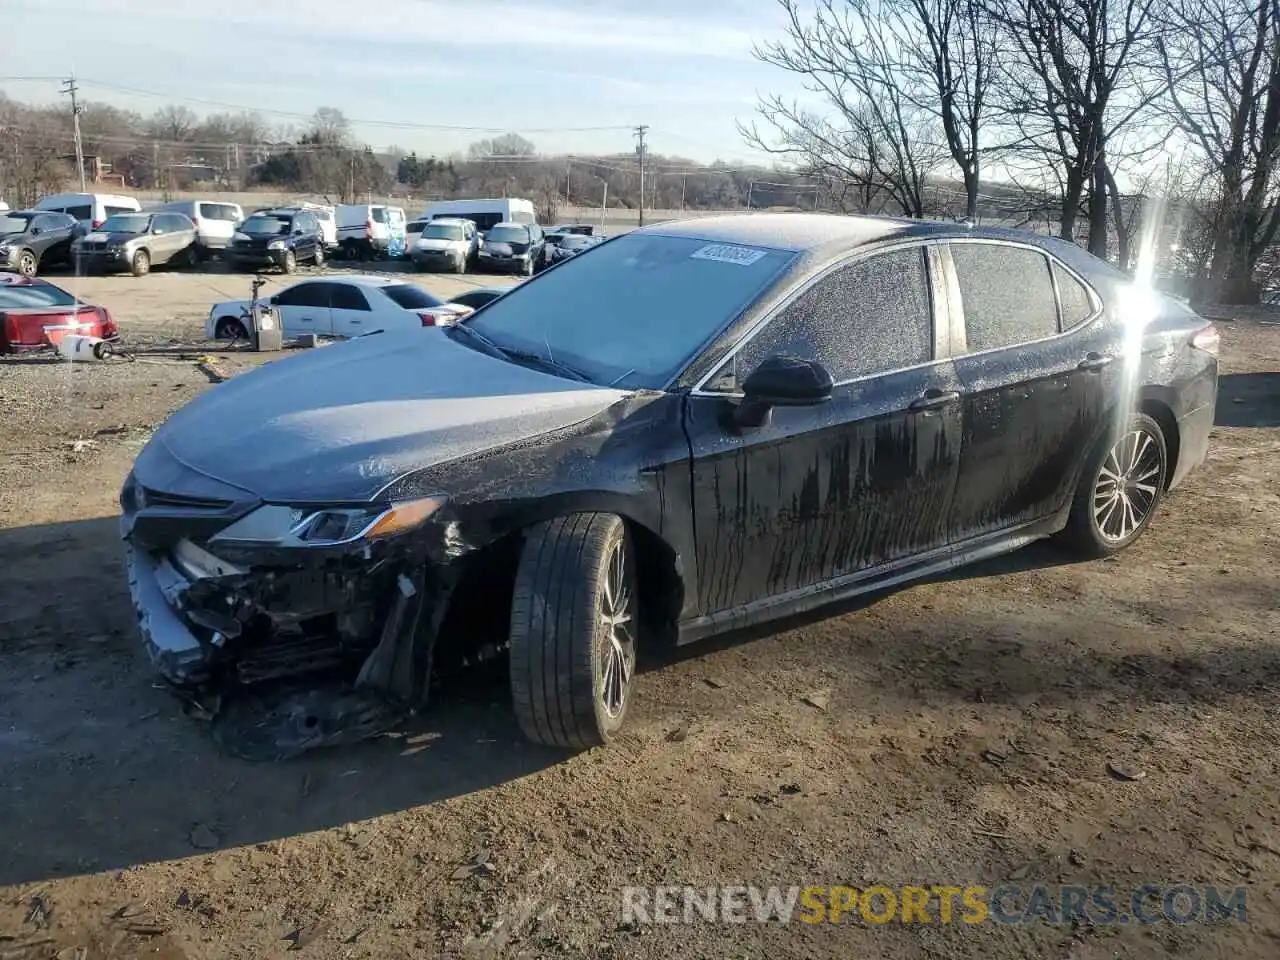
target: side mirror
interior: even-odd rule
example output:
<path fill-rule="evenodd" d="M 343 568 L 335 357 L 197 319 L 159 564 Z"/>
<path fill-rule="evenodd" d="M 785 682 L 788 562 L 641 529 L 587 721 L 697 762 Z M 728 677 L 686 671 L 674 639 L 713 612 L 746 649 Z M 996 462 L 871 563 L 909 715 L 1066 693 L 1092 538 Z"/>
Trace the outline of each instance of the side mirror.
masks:
<path fill-rule="evenodd" d="M 766 424 L 773 406 L 815 406 L 830 400 L 833 389 L 833 381 L 828 371 L 817 361 L 782 355 L 768 358 L 753 370 L 743 383 L 743 399 L 736 409 L 734 421 L 741 427 L 757 427 Z"/>

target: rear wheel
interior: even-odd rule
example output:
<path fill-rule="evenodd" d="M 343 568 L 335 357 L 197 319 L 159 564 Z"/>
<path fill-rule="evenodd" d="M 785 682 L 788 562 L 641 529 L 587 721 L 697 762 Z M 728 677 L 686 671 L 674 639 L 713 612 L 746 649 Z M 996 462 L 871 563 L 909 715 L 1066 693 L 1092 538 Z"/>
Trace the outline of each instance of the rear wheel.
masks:
<path fill-rule="evenodd" d="M 1167 446 L 1162 430 L 1154 419 L 1144 414 L 1135 415 L 1118 437 L 1106 436 L 1096 447 L 1079 482 L 1064 537 L 1077 551 L 1089 556 L 1100 557 L 1114 554 L 1136 541 L 1148 526 L 1164 494 L 1168 467 Z"/>
<path fill-rule="evenodd" d="M 38 259 L 33 251 L 23 249 L 19 255 L 17 265 L 18 272 L 23 276 L 28 277 L 33 277 L 37 274 L 38 266 Z"/>
<path fill-rule="evenodd" d="M 136 277 L 146 276 L 150 272 L 151 266 L 151 259 L 149 253 L 145 250 L 139 250 L 134 254 L 131 265 L 131 272 Z"/>
<path fill-rule="evenodd" d="M 247 339 L 247 332 L 242 322 L 238 319 L 230 317 L 222 317 L 215 324 L 215 338 L 221 340 L 238 340 Z"/>
<path fill-rule="evenodd" d="M 634 556 L 623 519 L 613 514 L 588 513 L 563 516 L 530 529 L 518 564 L 512 604 L 510 634 L 510 684 L 517 719 L 527 738 L 553 746 L 584 749 L 608 743 L 623 723 L 631 697 L 636 660 L 637 596 Z"/>

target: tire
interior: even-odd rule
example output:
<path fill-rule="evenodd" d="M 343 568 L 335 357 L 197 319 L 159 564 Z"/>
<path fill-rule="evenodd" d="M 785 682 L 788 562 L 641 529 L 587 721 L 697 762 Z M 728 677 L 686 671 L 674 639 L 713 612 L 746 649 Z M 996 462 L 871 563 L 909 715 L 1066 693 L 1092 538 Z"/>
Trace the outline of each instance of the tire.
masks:
<path fill-rule="evenodd" d="M 131 271 L 134 277 L 141 277 L 146 275 L 150 272 L 151 266 L 151 259 L 149 253 L 145 250 L 139 250 L 134 255 L 131 264 Z"/>
<path fill-rule="evenodd" d="M 241 340 L 248 339 L 248 335 L 243 323 L 239 319 L 230 317 L 221 317 L 215 324 L 215 339 L 222 340 Z"/>
<path fill-rule="evenodd" d="M 623 519 L 613 514 L 583 513 L 558 518 L 529 529 L 518 564 L 512 603 L 510 633 L 510 683 L 515 713 L 524 735 L 534 742 L 563 748 L 586 749 L 608 743 L 622 725 L 631 699 L 636 658 L 636 581 L 634 555 Z"/>
<path fill-rule="evenodd" d="M 357 247 L 354 243 L 347 243 L 341 248 L 343 259 L 347 261 L 359 261 L 359 251 Z"/>
<path fill-rule="evenodd" d="M 531 259 L 525 261 L 524 265 L 519 272 L 523 277 L 529 277 L 533 275 L 534 271 L 534 261 Z"/>
<path fill-rule="evenodd" d="M 317 243 L 313 260 L 313 265 L 317 268 L 322 268 L 325 263 L 325 254 L 323 246 Z"/>
<path fill-rule="evenodd" d="M 36 277 L 38 270 L 39 260 L 35 253 L 30 250 L 24 249 L 19 252 L 17 267 L 18 273 L 25 277 Z"/>
<path fill-rule="evenodd" d="M 1167 444 L 1162 429 L 1154 419 L 1144 414 L 1136 414 L 1118 439 L 1110 434 L 1102 438 L 1092 452 L 1080 479 L 1062 538 L 1076 553 L 1095 558 L 1112 555 L 1129 546 L 1141 536 L 1153 518 L 1163 498 L 1168 474 Z M 1110 476 L 1128 479 L 1117 496 L 1117 484 Z"/>
<path fill-rule="evenodd" d="M 455 259 L 453 272 L 458 275 L 463 275 L 466 271 L 466 260 L 465 256 L 461 256 Z"/>
<path fill-rule="evenodd" d="M 186 250 L 184 257 L 184 265 L 190 268 L 194 269 L 199 267 L 205 258 L 202 250 L 198 244 L 194 244 Z"/>
<path fill-rule="evenodd" d="M 287 250 L 280 270 L 285 274 L 294 274 L 297 270 L 297 263 L 296 254 L 291 250 Z"/>

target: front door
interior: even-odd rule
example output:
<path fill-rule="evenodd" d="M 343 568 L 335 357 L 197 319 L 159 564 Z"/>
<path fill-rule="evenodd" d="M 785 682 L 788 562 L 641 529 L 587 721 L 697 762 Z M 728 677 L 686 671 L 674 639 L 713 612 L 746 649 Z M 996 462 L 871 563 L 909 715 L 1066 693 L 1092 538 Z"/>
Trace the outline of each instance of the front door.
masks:
<path fill-rule="evenodd" d="M 933 291 L 923 246 L 893 248 L 836 268 L 792 300 L 688 398 L 686 421 L 693 461 L 693 505 L 700 614 L 724 613 L 944 547 L 960 455 L 960 384 L 935 332 Z M 744 430 L 733 427 L 732 413 L 741 382 L 761 361 L 779 354 L 822 362 L 836 383 L 831 401 L 812 407 L 777 407 L 764 426 Z"/>
<path fill-rule="evenodd" d="M 963 310 L 963 339 L 954 345 L 956 369 L 964 386 L 964 437 L 958 489 L 952 516 L 953 539 L 962 540 L 1048 517 L 1066 506 L 1073 493 L 1080 470 L 1107 417 L 1107 398 L 1114 395 L 1122 365 L 1113 337 L 1104 324 L 1086 324 L 1096 305 L 1091 296 L 1067 271 L 1058 269 L 1061 281 L 1074 283 L 1074 314 L 1061 317 L 1049 258 L 1034 248 L 968 241 L 949 244 Z M 1062 329 L 1074 323 L 1079 329 L 1062 335 Z"/>
<path fill-rule="evenodd" d="M 290 337 L 305 333 L 314 333 L 318 335 L 333 335 L 333 329 L 329 305 L 331 284 L 324 281 L 305 281 L 286 289 L 272 298 L 272 305 L 276 313 L 284 336 Z"/>

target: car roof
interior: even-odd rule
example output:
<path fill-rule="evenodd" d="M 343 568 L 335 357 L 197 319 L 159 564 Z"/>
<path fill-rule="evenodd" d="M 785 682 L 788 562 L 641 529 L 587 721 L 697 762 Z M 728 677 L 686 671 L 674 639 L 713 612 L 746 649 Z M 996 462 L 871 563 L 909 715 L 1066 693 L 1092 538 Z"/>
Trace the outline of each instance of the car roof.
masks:
<path fill-rule="evenodd" d="M 372 288 L 377 288 L 402 285 L 408 282 L 398 277 L 392 277 L 362 274 L 354 275 L 334 275 L 312 278 L 307 280 L 321 280 L 325 282 L 340 283 Z"/>
<path fill-rule="evenodd" d="M 501 222 L 494 224 L 494 228 L 501 227 L 527 227 L 531 225 L 514 221 L 501 221 Z"/>

